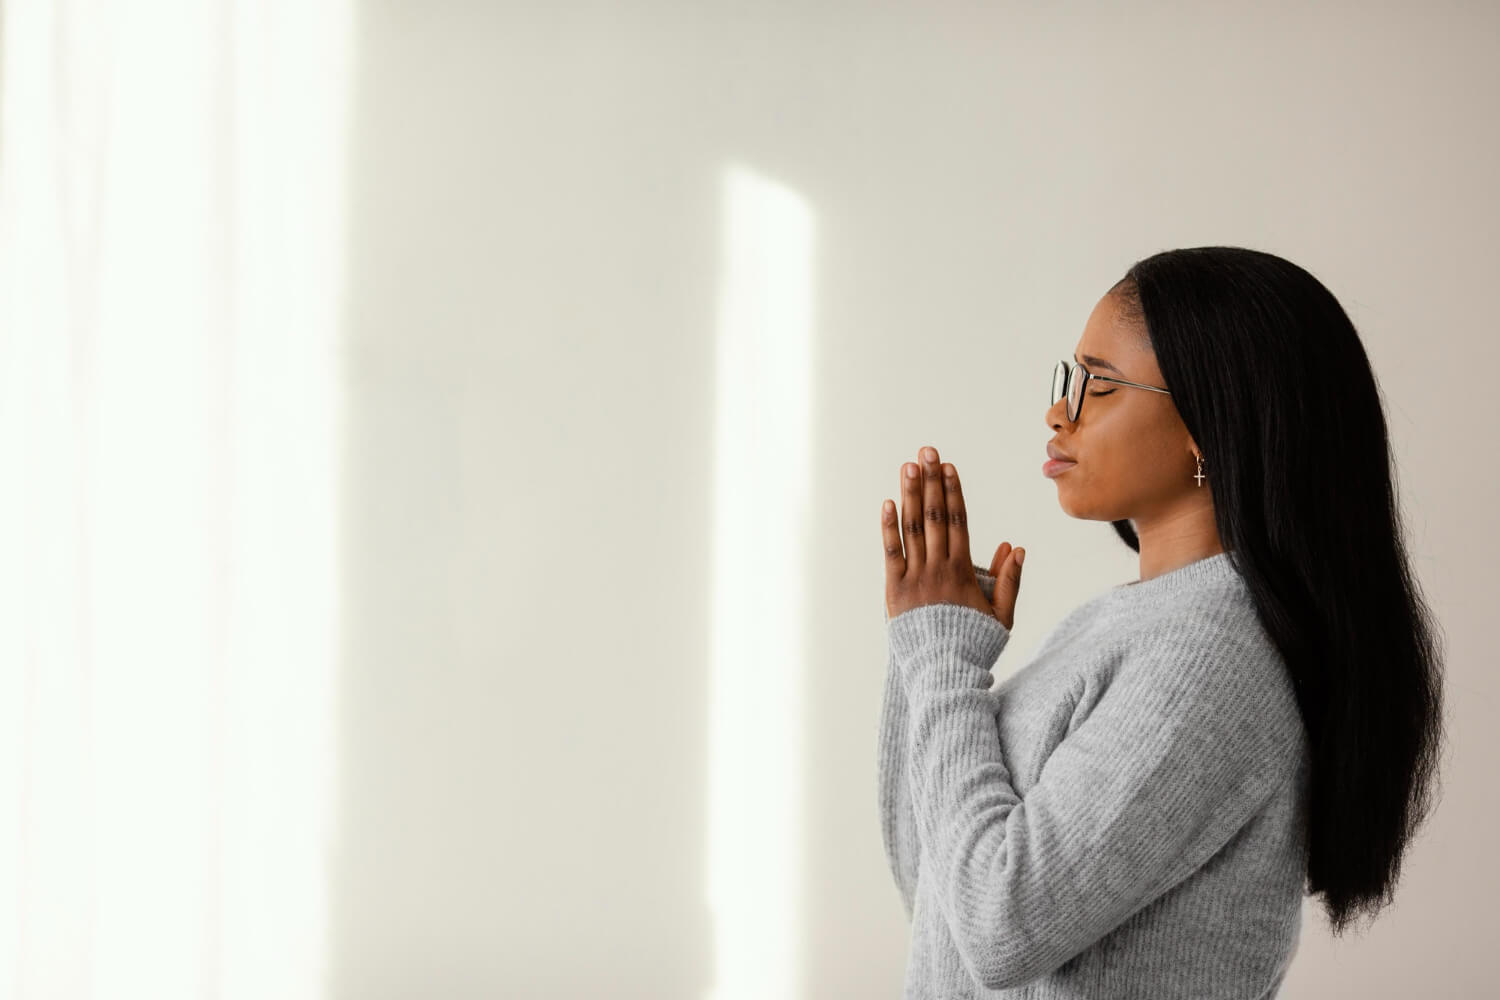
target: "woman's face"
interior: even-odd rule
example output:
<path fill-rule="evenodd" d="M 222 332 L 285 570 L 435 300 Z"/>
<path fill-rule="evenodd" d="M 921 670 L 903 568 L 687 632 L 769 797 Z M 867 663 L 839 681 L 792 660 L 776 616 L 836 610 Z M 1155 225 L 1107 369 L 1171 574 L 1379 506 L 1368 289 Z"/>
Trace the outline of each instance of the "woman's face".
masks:
<path fill-rule="evenodd" d="M 1056 402 L 1044 414 L 1053 435 L 1050 442 L 1077 463 L 1053 477 L 1061 508 L 1072 517 L 1093 520 L 1157 520 L 1185 500 L 1193 500 L 1197 467 L 1193 442 L 1168 394 L 1089 379 L 1077 423 L 1069 422 L 1066 397 Z M 1090 372 L 1166 388 L 1144 332 L 1117 319 L 1117 298 L 1108 293 L 1093 309 L 1073 357 Z"/>

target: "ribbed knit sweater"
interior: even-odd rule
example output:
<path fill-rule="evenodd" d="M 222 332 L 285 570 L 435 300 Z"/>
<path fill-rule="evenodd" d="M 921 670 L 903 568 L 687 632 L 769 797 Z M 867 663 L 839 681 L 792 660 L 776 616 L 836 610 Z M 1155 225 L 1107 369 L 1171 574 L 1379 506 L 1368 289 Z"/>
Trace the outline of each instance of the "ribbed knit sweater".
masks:
<path fill-rule="evenodd" d="M 948 602 L 912 608 L 886 621 L 889 659 L 879 730 L 879 802 L 886 855 L 911 927 L 903 997 L 1152 1000 L 1275 997 L 1298 945 L 1305 875 L 1308 745 L 1291 680 L 1227 551 L 1146 580 L 1114 586 L 1071 611 L 1043 638 L 1029 660 L 992 687 L 992 670 L 1011 632 L 988 613 Z M 995 579 L 976 566 L 983 590 L 991 594 Z"/>

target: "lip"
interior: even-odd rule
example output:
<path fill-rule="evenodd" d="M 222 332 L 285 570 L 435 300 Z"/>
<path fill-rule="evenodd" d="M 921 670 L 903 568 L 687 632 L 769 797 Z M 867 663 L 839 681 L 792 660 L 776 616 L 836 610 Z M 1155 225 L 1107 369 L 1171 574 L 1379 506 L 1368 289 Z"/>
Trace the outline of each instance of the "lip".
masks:
<path fill-rule="evenodd" d="M 1077 463 L 1073 461 L 1069 461 L 1050 459 L 1042 464 L 1042 471 L 1043 475 L 1049 478 L 1053 478 L 1062 473 L 1074 467 Z"/>
<path fill-rule="evenodd" d="M 1070 462 L 1077 461 L 1071 456 L 1062 451 L 1052 443 L 1048 442 L 1046 446 L 1046 453 L 1051 459 Z"/>

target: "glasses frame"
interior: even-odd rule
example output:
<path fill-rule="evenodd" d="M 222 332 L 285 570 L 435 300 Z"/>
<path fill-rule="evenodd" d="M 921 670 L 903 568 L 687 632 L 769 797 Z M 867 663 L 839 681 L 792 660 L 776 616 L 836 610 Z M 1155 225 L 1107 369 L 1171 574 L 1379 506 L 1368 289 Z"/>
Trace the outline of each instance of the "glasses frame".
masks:
<path fill-rule="evenodd" d="M 1067 401 L 1075 373 L 1082 372 L 1083 382 L 1079 389 L 1078 409 L 1076 413 L 1068 412 L 1070 422 L 1076 423 L 1081 413 L 1089 380 L 1095 380 L 1149 390 L 1171 395 L 1170 389 L 1142 384 L 1089 372 L 1083 363 L 1062 359 L 1054 369 L 1051 405 L 1055 405 L 1058 400 Z M 1058 377 L 1060 373 L 1063 377 L 1060 395 L 1058 391 Z M 1067 405 L 1064 411 L 1071 411 L 1071 406 Z"/>

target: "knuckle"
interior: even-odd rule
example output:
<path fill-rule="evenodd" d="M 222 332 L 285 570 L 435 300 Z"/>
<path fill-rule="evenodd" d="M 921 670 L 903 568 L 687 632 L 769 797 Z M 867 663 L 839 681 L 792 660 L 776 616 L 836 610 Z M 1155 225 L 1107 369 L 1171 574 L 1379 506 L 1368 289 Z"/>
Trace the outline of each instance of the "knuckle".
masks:
<path fill-rule="evenodd" d="M 945 520 L 945 512 L 937 506 L 928 506 L 924 513 L 925 518 L 930 521 L 940 521 Z"/>
<path fill-rule="evenodd" d="M 954 510 L 949 513 L 949 523 L 954 526 L 961 527 L 966 527 L 967 521 L 966 516 L 966 512 L 962 510 Z"/>
<path fill-rule="evenodd" d="M 906 522 L 906 530 L 911 534 L 920 538 L 923 525 L 921 520 L 914 518 Z"/>
<path fill-rule="evenodd" d="M 900 545 L 894 544 L 887 544 L 885 547 L 885 553 L 888 558 L 898 557 L 902 555 L 902 549 Z"/>

